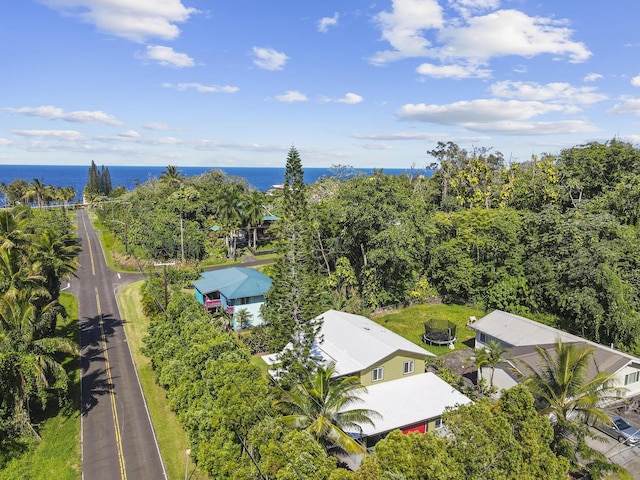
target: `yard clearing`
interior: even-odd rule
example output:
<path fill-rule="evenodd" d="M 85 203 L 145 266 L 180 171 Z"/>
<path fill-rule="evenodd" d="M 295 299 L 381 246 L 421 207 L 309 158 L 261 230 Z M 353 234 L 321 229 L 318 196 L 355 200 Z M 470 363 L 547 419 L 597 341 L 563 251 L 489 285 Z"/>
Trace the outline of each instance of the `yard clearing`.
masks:
<path fill-rule="evenodd" d="M 480 309 L 466 306 L 437 304 L 433 305 L 424 304 L 410 307 L 400 310 L 371 317 L 374 321 L 414 343 L 439 356 L 453 351 L 447 346 L 428 345 L 422 342 L 422 336 L 424 332 L 423 323 L 431 319 L 438 319 L 449 320 L 457 325 L 457 338 L 454 350 L 459 350 L 474 346 L 475 331 L 467 327 L 470 316 L 480 318 L 486 314 Z"/>

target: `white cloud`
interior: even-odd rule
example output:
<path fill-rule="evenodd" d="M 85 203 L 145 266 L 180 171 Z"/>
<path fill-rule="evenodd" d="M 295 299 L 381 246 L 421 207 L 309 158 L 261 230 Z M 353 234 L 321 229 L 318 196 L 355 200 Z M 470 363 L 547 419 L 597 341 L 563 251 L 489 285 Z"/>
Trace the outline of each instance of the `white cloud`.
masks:
<path fill-rule="evenodd" d="M 174 51 L 171 47 L 156 45 L 148 45 L 143 58 L 152 60 L 157 62 L 163 66 L 169 66 L 179 68 L 193 67 L 195 64 L 194 60 L 186 54 Z"/>
<path fill-rule="evenodd" d="M 500 7 L 500 0 L 450 0 L 450 6 L 460 12 L 462 16 L 467 17 L 471 16 L 474 13 L 489 10 L 494 10 Z"/>
<path fill-rule="evenodd" d="M 167 83 L 163 83 L 162 87 L 176 89 L 182 91 L 193 89 L 201 93 L 234 93 L 239 91 L 239 87 L 231 86 L 205 85 L 200 83 L 190 82 L 185 83 L 181 83 L 175 84 Z"/>
<path fill-rule="evenodd" d="M 123 124 L 113 116 L 100 111 L 80 111 L 66 112 L 61 108 L 50 106 L 42 106 L 38 107 L 5 108 L 8 113 L 15 113 L 54 120 L 61 120 L 78 123 L 102 123 L 115 126 L 119 126 Z"/>
<path fill-rule="evenodd" d="M 636 87 L 640 87 L 640 75 L 636 76 L 631 79 L 631 84 Z"/>
<path fill-rule="evenodd" d="M 8 139 L 0 138 L 0 146 L 6 146 L 12 144 L 12 142 Z"/>
<path fill-rule="evenodd" d="M 621 102 L 617 104 L 611 109 L 606 112 L 612 114 L 627 114 L 640 115 L 640 98 L 622 97 Z"/>
<path fill-rule="evenodd" d="M 491 76 L 491 70 L 482 69 L 476 65 L 435 65 L 428 63 L 422 64 L 416 69 L 417 73 L 434 78 L 451 78 L 455 79 L 474 78 L 487 78 Z"/>
<path fill-rule="evenodd" d="M 11 132 L 19 136 L 30 137 L 39 137 L 48 138 L 67 141 L 79 141 L 83 139 L 82 133 L 74 130 L 14 130 Z"/>
<path fill-rule="evenodd" d="M 135 139 L 140 138 L 140 134 L 136 131 L 132 130 L 127 130 L 129 131 L 121 132 L 119 135 L 120 137 L 129 138 Z"/>
<path fill-rule="evenodd" d="M 361 133 L 356 133 L 351 135 L 351 137 L 359 139 L 394 141 L 430 140 L 436 141 L 437 140 L 441 140 L 442 136 L 439 132 L 438 134 L 425 132 L 402 132 L 398 133 L 371 134 Z"/>
<path fill-rule="evenodd" d="M 98 29 L 109 34 L 138 42 L 142 42 L 149 38 L 174 39 L 179 36 L 180 31 L 176 24 L 187 21 L 191 15 L 197 13 L 196 9 L 183 6 L 181 0 L 41 0 L 47 5 L 59 11 L 64 15 L 76 17 L 87 23 L 95 25 Z"/>
<path fill-rule="evenodd" d="M 318 22 L 318 26 L 317 28 L 319 32 L 323 33 L 327 32 L 329 27 L 332 27 L 337 25 L 339 17 L 339 13 L 334 13 L 333 17 L 324 17 Z"/>
<path fill-rule="evenodd" d="M 398 118 L 402 120 L 417 121 L 450 126 L 460 126 L 472 131 L 497 133 L 508 135 L 516 134 L 529 135 L 542 135 L 568 133 L 581 133 L 595 131 L 595 127 L 588 122 L 577 120 L 570 120 L 539 122 L 526 121 L 540 115 L 556 113 L 563 114 L 572 114 L 580 112 L 579 108 L 573 106 L 533 101 L 521 101 L 513 100 L 505 101 L 497 99 L 480 99 L 471 101 L 462 101 L 444 105 L 408 104 L 403 106 L 397 113 Z"/>
<path fill-rule="evenodd" d="M 286 54 L 269 48 L 253 47 L 253 53 L 255 57 L 254 64 L 261 68 L 268 70 L 281 70 L 284 66 L 289 58 Z"/>
<path fill-rule="evenodd" d="M 145 124 L 144 123 L 143 128 L 150 130 L 157 131 L 166 131 L 172 129 L 167 125 L 162 123 L 156 122 L 149 122 Z"/>
<path fill-rule="evenodd" d="M 361 145 L 361 148 L 368 150 L 391 150 L 392 146 L 388 144 L 380 142 L 376 143 L 370 143 Z"/>
<path fill-rule="evenodd" d="M 577 104 L 591 104 L 606 100 L 608 97 L 603 94 L 597 93 L 595 87 L 575 87 L 567 83 L 556 82 L 543 85 L 533 82 L 521 82 L 506 81 L 493 84 L 490 88 L 491 93 L 495 96 L 505 98 L 510 98 L 520 100 L 551 101 L 559 101 Z"/>
<path fill-rule="evenodd" d="M 382 31 L 382 38 L 390 43 L 394 50 L 378 52 L 370 59 L 373 64 L 383 64 L 387 62 L 404 58 L 426 56 L 431 43 L 421 35 L 423 30 L 441 28 L 443 24 L 443 18 L 442 9 L 436 0 L 393 0 L 392 12 L 383 11 L 376 16 L 376 20 Z"/>
<path fill-rule="evenodd" d="M 354 93 L 348 92 L 345 96 L 345 97 L 335 100 L 338 103 L 352 104 L 356 104 L 361 103 L 364 99 L 363 97 L 359 95 Z"/>
<path fill-rule="evenodd" d="M 347 92 L 344 97 L 340 98 L 334 98 L 324 97 L 319 100 L 322 102 L 332 102 L 348 104 L 356 104 L 361 103 L 364 99 L 363 97 L 355 93 Z"/>
<path fill-rule="evenodd" d="M 564 121 L 542 122 L 523 122 L 509 121 L 484 124 L 480 123 L 479 124 L 464 126 L 472 130 L 494 134 L 511 135 L 545 135 L 578 134 L 594 132 L 600 130 L 586 121 L 578 120 L 562 120 Z"/>
<path fill-rule="evenodd" d="M 292 103 L 295 102 L 303 102 L 309 99 L 302 93 L 298 91 L 294 91 L 288 90 L 285 94 L 274 97 L 279 101 Z"/>
<path fill-rule="evenodd" d="M 590 57 L 591 53 L 583 43 L 570 41 L 572 31 L 566 27 L 566 22 L 542 17 L 531 17 L 517 10 L 500 10 L 487 15 L 470 18 L 466 26 L 460 27 L 454 25 L 443 29 L 440 33 L 440 40 L 445 44 L 439 51 L 442 57 L 473 59 L 482 62 L 494 57 L 513 55 L 531 57 L 542 54 L 567 55 L 571 62 L 584 62 Z"/>
<path fill-rule="evenodd" d="M 511 9 L 498 10 L 485 15 L 471 16 L 477 11 L 495 8 L 499 6 L 497 1 L 488 0 L 455 2 L 462 16 L 444 19 L 441 8 L 435 0 L 394 0 L 392 12 L 381 12 L 376 18 L 382 32 L 383 39 L 388 41 L 393 49 L 376 53 L 370 60 L 373 64 L 382 64 L 403 58 L 420 57 L 431 57 L 442 61 L 461 60 L 473 65 L 480 65 L 495 57 L 510 56 L 520 56 L 528 58 L 543 54 L 567 57 L 570 62 L 585 62 L 592 54 L 583 43 L 571 40 L 572 31 L 566 21 L 542 17 L 531 17 L 520 11 Z"/>
<path fill-rule="evenodd" d="M 95 137 L 95 140 L 105 143 L 132 143 L 146 145 L 180 145 L 186 143 L 181 139 L 173 137 L 145 137 L 139 134 L 138 132 L 130 130 L 121 133 L 115 136 L 105 136 Z"/>
<path fill-rule="evenodd" d="M 584 77 L 583 81 L 588 82 L 593 82 L 599 80 L 603 78 L 603 75 L 595 73 L 589 73 Z"/>
<path fill-rule="evenodd" d="M 398 117 L 402 120 L 410 120 L 434 123 L 446 125 L 463 125 L 480 122 L 492 122 L 506 120 L 518 120 L 527 119 L 535 116 L 553 112 L 570 112 L 569 107 L 555 104 L 547 104 L 535 101 L 520 101 L 512 100 L 506 101 L 495 99 L 480 99 L 471 101 L 461 101 L 445 105 L 409 104 L 404 105 L 398 112 Z"/>

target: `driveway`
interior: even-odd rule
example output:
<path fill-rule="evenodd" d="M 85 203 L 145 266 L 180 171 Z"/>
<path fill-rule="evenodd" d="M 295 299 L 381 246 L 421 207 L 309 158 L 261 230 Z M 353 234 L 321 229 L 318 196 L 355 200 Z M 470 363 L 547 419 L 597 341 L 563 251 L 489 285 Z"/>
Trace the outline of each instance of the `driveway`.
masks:
<path fill-rule="evenodd" d="M 587 439 L 587 442 L 590 446 L 606 456 L 612 462 L 621 465 L 635 478 L 640 478 L 640 446 L 629 446 L 619 442 L 615 439 L 596 429 L 589 426 L 590 430 L 598 437 L 595 439 Z"/>

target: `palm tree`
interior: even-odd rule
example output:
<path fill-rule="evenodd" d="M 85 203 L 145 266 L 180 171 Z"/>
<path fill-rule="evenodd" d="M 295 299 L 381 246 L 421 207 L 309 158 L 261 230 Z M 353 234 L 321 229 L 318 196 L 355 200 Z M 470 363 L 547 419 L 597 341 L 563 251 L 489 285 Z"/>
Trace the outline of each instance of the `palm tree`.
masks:
<path fill-rule="evenodd" d="M 6 209 L 0 211 L 0 249 L 5 250 L 10 250 L 16 248 L 25 248 L 29 243 L 27 232 L 27 220 L 23 217 L 16 215 L 10 210 Z"/>
<path fill-rule="evenodd" d="M 253 316 L 246 308 L 240 308 L 235 314 L 235 320 L 242 330 L 249 326 Z"/>
<path fill-rule="evenodd" d="M 323 442 L 326 447 L 334 446 L 343 451 L 352 454 L 366 454 L 366 448 L 344 432 L 346 430 L 359 431 L 362 424 L 374 425 L 373 418 L 380 418 L 379 413 L 368 409 L 349 409 L 349 407 L 361 401 L 358 394 L 366 392 L 366 387 L 360 384 L 357 377 L 336 377 L 335 363 L 331 362 L 326 367 L 320 366 L 313 372 L 305 385 L 295 384 L 277 404 L 282 408 L 285 415 L 281 418 L 285 424 L 297 429 L 303 429 L 311 433 L 319 441 Z"/>
<path fill-rule="evenodd" d="M 13 404 L 8 406 L 12 411 L 12 420 L 17 429 L 39 438 L 31 422 L 30 406 L 33 400 L 38 399 L 42 408 L 46 406 L 49 389 L 54 388 L 61 394 L 66 393 L 68 377 L 63 367 L 56 359 L 56 354 L 61 353 L 77 354 L 78 349 L 70 340 L 60 337 L 40 337 L 39 334 L 47 323 L 43 314 L 50 308 L 38 309 L 31 301 L 31 293 L 23 291 L 16 297 L 0 296 L 0 367 L 2 383 L 5 387 L 2 396 Z"/>
<path fill-rule="evenodd" d="M 504 348 L 497 340 L 490 340 L 483 348 L 476 351 L 476 356 L 475 363 L 478 370 L 478 387 L 480 385 L 482 374 L 482 367 L 489 367 L 491 370 L 489 384 L 490 391 L 494 386 L 494 378 L 495 368 L 503 362 L 508 351 L 508 349 Z"/>
<path fill-rule="evenodd" d="M 165 183 L 172 186 L 178 186 L 183 182 L 184 176 L 181 171 L 177 167 L 172 165 L 168 165 L 165 171 L 161 172 L 160 177 L 160 182 Z"/>
<path fill-rule="evenodd" d="M 536 399 L 539 406 L 539 413 L 549 416 L 553 419 L 554 437 L 551 445 L 554 452 L 569 459 L 574 465 L 578 464 L 575 446 L 567 439 L 574 436 L 578 442 L 578 452 L 585 458 L 597 456 L 594 450 L 586 445 L 585 437 L 592 435 L 588 429 L 586 421 L 610 421 L 603 408 L 606 404 L 621 398 L 621 390 L 613 386 L 613 376 L 608 373 L 599 373 L 591 377 L 589 371 L 594 349 L 587 346 L 565 343 L 558 339 L 554 349 L 546 349 L 536 346 L 540 364 L 536 367 L 525 364 L 530 373 L 525 383 Z"/>
<path fill-rule="evenodd" d="M 74 187 L 55 187 L 55 193 L 56 199 L 63 202 L 65 207 L 68 207 L 70 203 L 76 196 L 76 191 Z"/>
<path fill-rule="evenodd" d="M 241 215 L 240 211 L 241 197 L 239 189 L 236 185 L 227 184 L 222 186 L 219 197 L 217 199 L 214 206 L 216 210 L 216 217 L 220 222 L 224 232 L 226 233 L 225 240 L 227 246 L 229 258 L 234 258 L 236 249 L 237 231 L 241 223 Z"/>
<path fill-rule="evenodd" d="M 242 205 L 242 216 L 247 229 L 248 235 L 253 226 L 253 248 L 255 249 L 257 245 L 257 228 L 262 222 L 264 214 L 264 194 L 258 190 L 254 190 L 245 196 Z"/>
<path fill-rule="evenodd" d="M 54 191 L 52 186 L 44 184 L 40 179 L 34 178 L 27 186 L 27 188 L 24 194 L 24 199 L 35 199 L 39 209 L 41 209 L 47 201 L 48 202 L 54 195 Z"/>
<path fill-rule="evenodd" d="M 60 295 L 61 281 L 75 274 L 78 268 L 76 258 L 81 248 L 78 244 L 77 239 L 72 234 L 60 234 L 49 228 L 34 236 L 31 256 L 34 270 L 43 277 L 51 300 L 57 301 Z M 51 315 L 50 332 L 54 334 L 56 327 L 57 315 Z"/>

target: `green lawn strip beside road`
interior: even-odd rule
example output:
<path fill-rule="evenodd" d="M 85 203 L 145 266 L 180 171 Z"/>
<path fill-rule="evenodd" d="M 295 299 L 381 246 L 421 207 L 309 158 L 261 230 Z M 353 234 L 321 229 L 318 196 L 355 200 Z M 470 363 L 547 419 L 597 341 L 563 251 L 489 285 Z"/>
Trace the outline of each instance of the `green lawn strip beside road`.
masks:
<path fill-rule="evenodd" d="M 475 336 L 475 331 L 466 327 L 470 316 L 475 316 L 479 319 L 485 314 L 482 310 L 466 306 L 437 304 L 438 305 L 418 305 L 390 313 L 374 317 L 374 321 L 431 352 L 437 355 L 442 355 L 452 351 L 446 346 L 431 346 L 422 342 L 422 336 L 424 332 L 423 322 L 433 319 L 449 320 L 456 324 L 457 328 L 456 332 L 457 340 L 455 344 L 455 350 L 473 346 L 472 340 Z"/>
<path fill-rule="evenodd" d="M 168 407 L 165 390 L 156 383 L 156 377 L 149 358 L 142 354 L 143 340 L 150 322 L 142 312 L 140 289 L 142 281 L 127 286 L 119 292 L 118 299 L 127 337 L 128 345 L 131 350 L 160 448 L 161 454 L 169 480 L 181 480 L 185 477 L 186 455 L 188 444 L 187 436 L 175 414 Z M 190 460 L 189 465 L 189 480 L 206 480 L 208 477 L 198 470 L 193 471 L 195 467 Z"/>
<path fill-rule="evenodd" d="M 25 479 L 36 480 L 79 480 L 81 476 L 80 429 L 80 412 L 79 408 L 80 388 L 79 382 L 80 376 L 78 356 L 70 356 L 62 362 L 69 375 L 69 393 L 70 403 L 59 409 L 54 398 L 50 402 L 50 406 L 43 416 L 40 432 L 42 439 L 33 449 L 10 461 L 4 469 L 0 470 L 0 478 L 6 480 L 21 480 Z M 77 343 L 79 339 L 77 299 L 73 296 L 63 292 L 60 299 L 68 313 L 68 318 L 58 322 L 58 334 L 70 338 Z"/>

